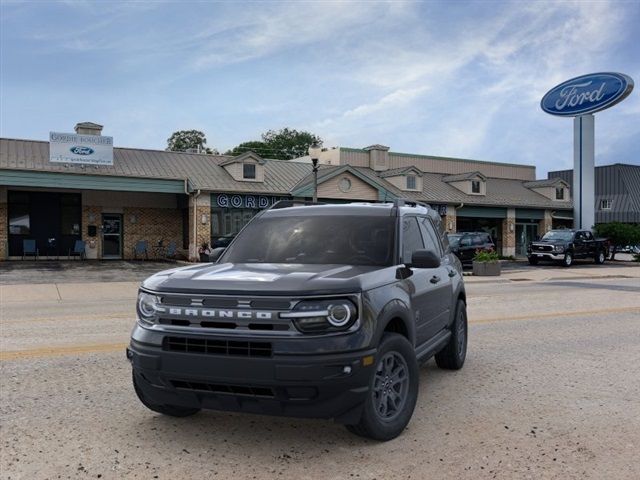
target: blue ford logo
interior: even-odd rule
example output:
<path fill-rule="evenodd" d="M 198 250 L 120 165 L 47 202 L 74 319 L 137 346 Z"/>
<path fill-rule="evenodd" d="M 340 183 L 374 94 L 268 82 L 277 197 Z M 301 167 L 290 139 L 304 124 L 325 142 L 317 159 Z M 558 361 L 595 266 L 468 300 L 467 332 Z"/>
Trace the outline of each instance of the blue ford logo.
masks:
<path fill-rule="evenodd" d="M 91 148 L 86 146 L 74 146 L 70 148 L 70 150 L 73 154 L 80 155 L 90 155 L 94 153 L 94 149 Z"/>
<path fill-rule="evenodd" d="M 620 102 L 630 94 L 634 86 L 633 80 L 626 75 L 618 73 L 597 73 L 580 76 L 564 82 L 555 87 L 545 94 L 541 102 L 541 109 L 550 114 L 560 116 L 577 116 L 596 112 L 610 107 Z"/>

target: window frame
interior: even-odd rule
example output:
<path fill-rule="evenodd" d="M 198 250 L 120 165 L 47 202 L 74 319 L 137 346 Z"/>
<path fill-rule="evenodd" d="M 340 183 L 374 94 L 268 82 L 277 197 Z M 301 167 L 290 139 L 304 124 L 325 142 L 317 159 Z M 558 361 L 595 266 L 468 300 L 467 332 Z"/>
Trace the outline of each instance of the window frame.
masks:
<path fill-rule="evenodd" d="M 416 175 L 412 174 L 409 174 L 405 176 L 406 180 L 406 189 L 409 190 L 416 190 L 417 188 L 417 179 Z M 410 179 L 413 184 L 413 186 L 410 186 Z"/>
<path fill-rule="evenodd" d="M 608 198 L 604 199 L 601 199 L 600 202 L 600 210 L 612 210 L 612 199 Z"/>
<path fill-rule="evenodd" d="M 481 180 L 471 180 L 471 193 L 474 194 L 481 194 L 482 192 L 481 184 Z M 477 184 L 477 192 L 475 188 L 475 187 Z"/>

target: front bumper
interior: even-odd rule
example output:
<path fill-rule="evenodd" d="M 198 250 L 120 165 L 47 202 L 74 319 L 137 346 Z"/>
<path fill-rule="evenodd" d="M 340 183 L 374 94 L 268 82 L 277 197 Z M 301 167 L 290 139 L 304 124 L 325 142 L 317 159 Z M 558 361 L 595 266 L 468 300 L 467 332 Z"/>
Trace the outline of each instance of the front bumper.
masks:
<path fill-rule="evenodd" d="M 565 253 L 553 252 L 542 252 L 535 251 L 527 253 L 529 258 L 534 258 L 539 260 L 560 261 L 564 260 Z"/>
<path fill-rule="evenodd" d="M 127 356 L 131 362 L 138 386 L 148 403 L 218 410 L 298 417 L 333 418 L 340 423 L 356 423 L 360 417 L 363 403 L 367 395 L 374 362 L 364 366 L 363 357 L 375 356 L 375 349 L 345 352 L 307 355 L 274 353 L 268 357 L 255 357 L 167 351 L 161 345 L 139 342 L 134 336 L 127 351 Z"/>

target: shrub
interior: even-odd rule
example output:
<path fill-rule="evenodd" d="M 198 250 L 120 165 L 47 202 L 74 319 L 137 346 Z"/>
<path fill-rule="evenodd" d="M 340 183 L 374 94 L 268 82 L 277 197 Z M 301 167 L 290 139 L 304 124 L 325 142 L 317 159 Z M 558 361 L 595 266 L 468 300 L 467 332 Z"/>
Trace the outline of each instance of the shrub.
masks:
<path fill-rule="evenodd" d="M 494 251 L 476 251 L 475 255 L 472 261 L 485 263 L 486 262 L 497 262 L 499 259 L 499 255 Z"/>

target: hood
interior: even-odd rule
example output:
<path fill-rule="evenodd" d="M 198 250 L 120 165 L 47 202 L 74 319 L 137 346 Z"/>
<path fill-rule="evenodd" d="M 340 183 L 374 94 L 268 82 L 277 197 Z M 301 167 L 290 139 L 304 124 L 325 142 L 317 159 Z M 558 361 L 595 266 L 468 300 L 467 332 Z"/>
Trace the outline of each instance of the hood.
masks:
<path fill-rule="evenodd" d="M 225 263 L 223 264 L 202 264 L 159 272 L 143 282 L 142 287 L 154 291 L 163 292 L 213 294 L 293 295 L 319 295 L 339 293 L 354 293 L 369 289 L 384 283 L 382 279 L 395 278 L 395 267 L 291 264 L 241 264 Z M 388 269 L 392 271 L 387 274 L 381 273 Z"/>

